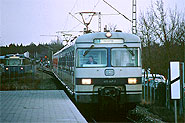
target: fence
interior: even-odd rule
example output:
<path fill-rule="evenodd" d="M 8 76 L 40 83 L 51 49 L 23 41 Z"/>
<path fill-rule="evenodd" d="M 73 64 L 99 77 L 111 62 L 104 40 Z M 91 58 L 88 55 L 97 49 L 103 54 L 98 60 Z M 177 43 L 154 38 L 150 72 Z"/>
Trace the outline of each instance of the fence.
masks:
<path fill-rule="evenodd" d="M 152 104 L 156 104 L 162 106 L 163 106 L 170 110 L 174 110 L 174 107 L 173 100 L 171 100 L 171 91 L 170 74 L 170 70 L 168 70 L 168 78 L 164 83 L 162 82 L 158 82 L 154 80 L 149 80 L 148 77 L 146 77 L 142 79 L 143 87 L 143 99 L 146 103 L 147 102 L 152 105 Z M 184 69 L 182 69 L 181 77 L 182 87 L 182 97 L 181 99 L 177 101 L 178 112 L 179 116 L 183 116 L 184 112 L 185 114 L 184 108 L 185 110 L 185 106 L 184 102 L 185 98 L 184 93 L 185 95 L 184 74 Z M 183 65 L 182 68 L 184 68 L 184 64 L 181 65 Z M 148 76 L 147 74 L 146 76 Z"/>

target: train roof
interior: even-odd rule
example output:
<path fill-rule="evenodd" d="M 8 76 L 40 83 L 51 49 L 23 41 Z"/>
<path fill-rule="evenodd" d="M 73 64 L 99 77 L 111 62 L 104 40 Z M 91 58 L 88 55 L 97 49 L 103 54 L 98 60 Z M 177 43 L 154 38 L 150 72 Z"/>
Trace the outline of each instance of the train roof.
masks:
<path fill-rule="evenodd" d="M 88 42 L 86 41 L 90 42 L 93 42 L 94 39 L 98 39 L 107 38 L 106 35 L 107 32 L 98 32 L 96 33 L 90 33 L 79 36 L 76 40 L 76 44 L 78 42 Z M 125 42 L 140 42 L 140 41 L 139 37 L 133 34 L 120 32 L 111 32 L 112 36 L 110 38 L 116 39 L 120 38 L 121 40 L 121 38 L 125 40 Z"/>
<path fill-rule="evenodd" d="M 93 40 L 96 39 L 103 39 L 107 38 L 106 35 L 107 32 L 97 32 L 95 33 L 90 33 L 79 36 L 75 41 L 76 42 L 72 42 L 72 44 L 70 45 L 68 45 L 63 48 L 54 54 L 55 55 L 61 52 L 62 51 L 63 51 L 69 47 L 70 47 L 76 43 L 80 42 L 81 43 L 85 43 L 89 42 L 87 43 L 92 42 L 93 44 Z M 109 38 L 112 39 L 110 38 L 115 39 L 124 39 L 126 43 L 127 42 L 141 42 L 139 37 L 133 34 L 120 32 L 111 32 L 112 36 Z"/>
<path fill-rule="evenodd" d="M 71 45 L 67 45 L 55 53 L 53 54 L 55 55 L 68 48 L 72 46 L 73 44 L 74 46 L 74 42 L 71 42 Z"/>
<path fill-rule="evenodd" d="M 22 54 L 8 54 L 4 56 L 6 57 L 4 58 L 8 58 L 12 57 L 13 59 L 13 57 L 18 58 L 24 58 L 26 57 Z"/>

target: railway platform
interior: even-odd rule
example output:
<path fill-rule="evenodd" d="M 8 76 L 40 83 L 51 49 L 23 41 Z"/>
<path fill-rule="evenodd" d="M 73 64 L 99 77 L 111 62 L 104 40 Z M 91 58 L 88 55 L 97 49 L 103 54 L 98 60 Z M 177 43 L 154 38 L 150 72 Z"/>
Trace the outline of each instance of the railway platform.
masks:
<path fill-rule="evenodd" d="M 26 90 L 22 91 L 0 91 L 0 121 L 1 123 L 8 122 L 22 122 L 27 123 L 25 122 L 53 123 L 57 122 L 64 123 L 84 123 L 88 122 L 85 119 L 78 110 L 68 97 L 63 90 L 32 90 L 24 91 Z"/>

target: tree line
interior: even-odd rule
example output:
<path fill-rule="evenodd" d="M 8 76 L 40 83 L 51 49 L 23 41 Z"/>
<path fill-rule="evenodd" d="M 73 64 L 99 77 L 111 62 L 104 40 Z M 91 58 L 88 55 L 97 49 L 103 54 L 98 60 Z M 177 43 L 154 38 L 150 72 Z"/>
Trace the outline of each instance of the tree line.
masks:
<path fill-rule="evenodd" d="M 142 60 L 143 68 L 146 69 L 150 68 L 152 72 L 153 73 L 157 73 L 165 75 L 167 77 L 168 73 L 169 63 L 171 61 L 181 61 L 181 62 L 185 60 L 185 19 L 184 17 L 185 13 L 183 12 L 177 12 L 177 8 L 176 7 L 173 11 L 172 9 L 166 10 L 164 8 L 164 3 L 162 0 L 158 0 L 148 8 L 147 12 L 143 13 L 140 15 L 139 20 L 137 34 L 141 39 L 142 43 Z"/>
<path fill-rule="evenodd" d="M 56 52 L 62 48 L 63 48 L 63 47 L 62 43 L 57 42 L 53 41 L 51 43 L 47 44 L 43 44 L 35 45 L 32 41 L 32 43 L 29 44 L 31 45 L 23 46 L 22 44 L 20 45 L 12 44 L 4 46 L 1 46 L 0 49 L 0 56 L 2 56 L 8 54 L 18 54 L 16 53 L 22 54 L 28 51 L 30 54 L 30 58 L 33 58 L 38 59 L 42 57 L 47 56 L 50 58 L 51 58 L 51 53 L 55 53 Z"/>

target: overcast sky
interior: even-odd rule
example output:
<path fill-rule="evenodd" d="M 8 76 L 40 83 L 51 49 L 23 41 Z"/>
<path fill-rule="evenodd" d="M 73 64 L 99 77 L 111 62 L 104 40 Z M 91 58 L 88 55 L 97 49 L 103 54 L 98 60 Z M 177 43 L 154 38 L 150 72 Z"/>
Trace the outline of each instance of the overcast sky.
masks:
<path fill-rule="evenodd" d="M 0 0 L 0 46 L 4 45 L 8 45 L 11 43 L 28 45 L 32 42 L 36 44 L 43 43 L 49 43 L 52 39 L 56 39 L 56 37 L 48 36 L 39 36 L 42 35 L 56 35 L 56 32 L 61 30 L 68 31 L 68 30 L 73 31 L 78 31 L 83 30 L 84 26 L 78 21 L 68 14 L 70 12 L 74 15 L 81 20 L 80 14 L 74 14 L 78 12 L 89 11 L 101 12 L 103 14 L 117 14 L 116 12 L 101 0 Z M 131 23 L 120 15 L 114 15 L 110 16 L 102 16 L 102 30 L 105 25 L 117 25 L 117 29 L 119 29 L 125 32 L 131 32 Z M 105 0 L 126 16 L 131 19 L 132 15 L 132 0 Z M 170 8 L 174 9 L 176 4 L 178 11 L 185 11 L 185 0 L 164 0 L 165 9 Z M 148 7 L 152 4 L 150 0 L 137 0 L 137 18 L 141 12 L 146 12 Z M 96 15 L 91 22 L 90 27 L 91 29 L 97 31 L 98 29 L 98 19 Z M 153 0 L 154 3 L 157 0 Z"/>

